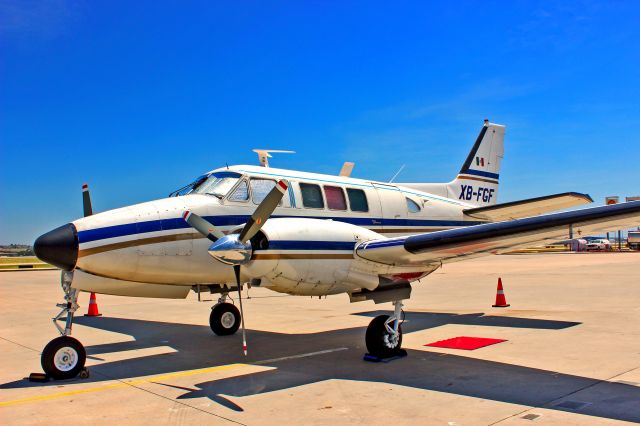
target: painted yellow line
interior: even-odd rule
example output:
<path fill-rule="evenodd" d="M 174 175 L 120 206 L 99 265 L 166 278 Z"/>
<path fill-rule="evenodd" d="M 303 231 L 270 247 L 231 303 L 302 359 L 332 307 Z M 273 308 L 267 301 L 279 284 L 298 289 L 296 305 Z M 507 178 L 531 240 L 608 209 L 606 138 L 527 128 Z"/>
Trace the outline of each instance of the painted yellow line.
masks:
<path fill-rule="evenodd" d="M 15 405 L 33 402 L 49 400 L 82 394 L 91 393 L 137 385 L 154 381 L 164 380 L 174 378 L 191 376 L 215 372 L 230 370 L 248 366 L 248 364 L 243 364 L 238 363 L 219 366 L 171 373 L 139 379 L 123 381 L 107 385 L 98 386 L 90 388 L 81 389 L 36 396 L 6 401 L 0 401 L 0 407 L 10 406 Z"/>

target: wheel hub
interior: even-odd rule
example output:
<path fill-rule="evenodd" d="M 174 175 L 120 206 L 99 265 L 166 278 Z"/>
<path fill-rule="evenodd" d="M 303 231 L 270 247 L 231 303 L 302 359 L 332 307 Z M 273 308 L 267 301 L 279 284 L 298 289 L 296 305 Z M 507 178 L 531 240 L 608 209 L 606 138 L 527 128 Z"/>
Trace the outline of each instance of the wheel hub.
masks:
<path fill-rule="evenodd" d="M 391 349 L 394 349 L 398 344 L 399 337 L 399 333 L 387 334 L 386 332 L 383 339 L 385 346 L 386 346 Z"/>
<path fill-rule="evenodd" d="M 235 316 L 230 312 L 225 312 L 221 317 L 221 325 L 224 327 L 228 329 L 232 327 L 235 323 Z"/>
<path fill-rule="evenodd" d="M 71 347 L 63 347 L 56 352 L 54 356 L 54 363 L 57 369 L 61 371 L 69 371 L 73 369 L 76 365 L 79 359 L 77 351 Z"/>

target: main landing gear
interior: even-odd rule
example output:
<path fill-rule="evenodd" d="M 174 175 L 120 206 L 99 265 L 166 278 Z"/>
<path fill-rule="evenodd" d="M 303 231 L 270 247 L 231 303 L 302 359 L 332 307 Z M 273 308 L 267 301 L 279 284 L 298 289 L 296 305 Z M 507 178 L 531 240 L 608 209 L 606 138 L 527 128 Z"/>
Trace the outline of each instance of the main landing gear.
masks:
<path fill-rule="evenodd" d="M 236 333 L 241 323 L 241 314 L 237 307 L 233 304 L 226 302 L 227 293 L 223 293 L 217 304 L 212 307 L 212 309 L 209 320 L 211 329 L 216 335 L 221 336 L 231 335 Z"/>
<path fill-rule="evenodd" d="M 56 304 L 63 310 L 53 319 L 54 324 L 62 336 L 54 339 L 47 344 L 44 349 L 41 356 L 41 364 L 44 371 L 47 375 L 55 379 L 67 379 L 75 377 L 83 370 L 86 360 L 86 352 L 82 344 L 77 340 L 70 336 L 72 329 L 73 318 L 75 312 L 79 307 L 77 303 L 78 290 L 70 287 L 74 273 L 66 271 L 62 273 L 61 284 L 64 294 L 65 303 Z M 66 315 L 66 321 L 64 329 L 58 324 L 58 320 Z"/>
<path fill-rule="evenodd" d="M 395 310 L 392 316 L 382 315 L 375 317 L 370 323 L 366 332 L 365 338 L 367 349 L 370 355 L 381 358 L 387 358 L 395 356 L 401 352 L 402 334 L 401 322 L 403 321 L 402 315 L 402 301 L 393 302 Z"/>

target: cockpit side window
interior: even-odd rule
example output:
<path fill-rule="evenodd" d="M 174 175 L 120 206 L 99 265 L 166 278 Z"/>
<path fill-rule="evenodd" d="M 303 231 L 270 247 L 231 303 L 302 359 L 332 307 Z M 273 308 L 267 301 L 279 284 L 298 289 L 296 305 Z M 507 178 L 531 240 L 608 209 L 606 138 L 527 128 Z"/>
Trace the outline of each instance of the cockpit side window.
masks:
<path fill-rule="evenodd" d="M 268 194 L 275 186 L 276 182 L 272 180 L 268 179 L 252 178 L 250 182 L 252 201 L 256 204 L 260 204 Z"/>
<path fill-rule="evenodd" d="M 231 195 L 228 198 L 229 201 L 244 202 L 248 201 L 249 197 L 249 191 L 247 181 L 243 179 L 238 185 Z"/>

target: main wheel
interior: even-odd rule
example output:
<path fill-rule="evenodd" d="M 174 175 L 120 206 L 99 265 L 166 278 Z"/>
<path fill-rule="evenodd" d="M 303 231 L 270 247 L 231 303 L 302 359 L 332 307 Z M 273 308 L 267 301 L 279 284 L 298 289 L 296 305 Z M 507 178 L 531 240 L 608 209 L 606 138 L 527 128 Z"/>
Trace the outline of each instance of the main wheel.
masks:
<path fill-rule="evenodd" d="M 402 332 L 401 327 L 399 324 L 397 337 L 395 337 L 385 328 L 385 322 L 389 319 L 389 315 L 382 315 L 374 318 L 370 323 L 367 329 L 365 339 L 368 352 L 372 355 L 382 358 L 387 358 L 395 355 L 401 347 L 402 339 Z"/>
<path fill-rule="evenodd" d="M 220 336 L 231 335 L 237 332 L 241 321 L 241 316 L 239 311 L 234 304 L 226 303 L 221 303 L 213 306 L 210 316 L 210 327 L 215 334 Z"/>
<path fill-rule="evenodd" d="M 47 343 L 41 355 L 41 364 L 45 373 L 55 379 L 67 379 L 75 377 L 84 367 L 86 359 L 86 352 L 82 344 L 77 340 L 69 336 L 61 336 Z"/>

